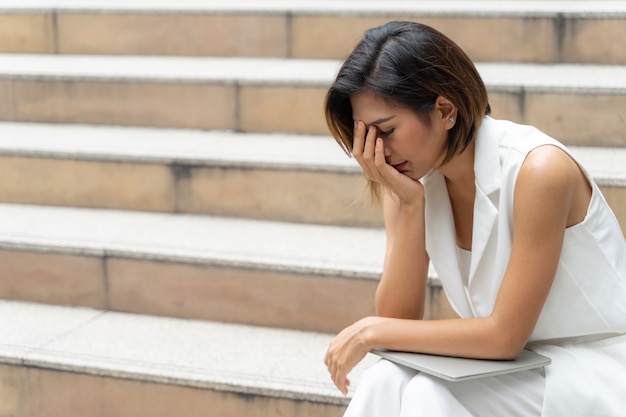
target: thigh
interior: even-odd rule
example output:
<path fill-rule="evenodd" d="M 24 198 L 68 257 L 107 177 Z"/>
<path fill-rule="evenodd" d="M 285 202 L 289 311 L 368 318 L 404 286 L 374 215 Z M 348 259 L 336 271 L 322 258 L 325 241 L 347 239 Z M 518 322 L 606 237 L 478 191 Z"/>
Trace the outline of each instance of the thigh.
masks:
<path fill-rule="evenodd" d="M 396 364 L 383 359 L 381 359 L 374 364 L 364 372 L 354 395 L 343 417 L 400 417 L 401 399 L 407 385 L 417 373 L 417 371 Z"/>
<path fill-rule="evenodd" d="M 420 416 L 439 417 L 490 417 L 494 416 L 521 417 L 541 416 L 545 383 L 545 379 L 541 371 L 534 370 L 493 377 L 484 378 L 463 382 L 450 382 L 422 373 L 418 374 L 407 384 L 402 402 L 401 417 L 416 417 Z"/>
<path fill-rule="evenodd" d="M 545 389 L 545 375 L 543 369 L 512 373 L 500 376 L 490 377 L 464 382 L 455 382 L 441 381 L 456 399 L 473 415 L 477 417 L 486 416 L 537 416 L 541 416 Z"/>

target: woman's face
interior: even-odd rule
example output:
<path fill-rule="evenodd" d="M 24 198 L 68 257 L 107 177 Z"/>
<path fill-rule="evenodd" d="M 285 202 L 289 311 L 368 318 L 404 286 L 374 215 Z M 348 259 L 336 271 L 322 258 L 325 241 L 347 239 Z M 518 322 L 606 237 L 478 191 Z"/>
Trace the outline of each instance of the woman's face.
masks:
<path fill-rule="evenodd" d="M 368 127 L 375 126 L 378 132 L 378 137 L 382 138 L 384 143 L 386 161 L 400 172 L 417 181 L 434 168 L 439 168 L 445 158 L 448 132 L 449 127 L 437 107 L 429 114 L 430 126 L 425 123 L 411 110 L 407 108 L 394 106 L 385 100 L 368 91 L 350 97 L 354 120 L 364 122 Z"/>

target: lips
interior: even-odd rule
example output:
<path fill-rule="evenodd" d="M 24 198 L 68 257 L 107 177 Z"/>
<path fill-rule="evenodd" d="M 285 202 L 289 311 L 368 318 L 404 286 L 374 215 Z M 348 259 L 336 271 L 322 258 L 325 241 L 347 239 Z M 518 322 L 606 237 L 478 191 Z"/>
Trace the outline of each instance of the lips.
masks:
<path fill-rule="evenodd" d="M 394 168 L 399 172 L 402 172 L 406 167 L 408 163 L 409 162 L 405 161 L 394 165 L 391 166 Z"/>

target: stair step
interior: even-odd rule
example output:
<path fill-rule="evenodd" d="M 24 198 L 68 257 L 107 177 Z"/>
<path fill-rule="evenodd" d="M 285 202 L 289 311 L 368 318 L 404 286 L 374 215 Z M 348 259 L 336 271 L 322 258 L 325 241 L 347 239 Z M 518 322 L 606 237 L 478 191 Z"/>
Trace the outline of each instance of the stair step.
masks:
<path fill-rule="evenodd" d="M 434 26 L 459 42 L 476 61 L 577 62 L 626 65 L 626 52 L 619 41 L 625 37 L 626 6 L 620 1 L 451 1 L 423 2 L 362 0 L 356 5 L 352 0 L 286 0 L 176 1 L 159 0 L 143 1 L 39 1 L 9 0 L 0 5 L 0 21 L 5 29 L 0 36 L 0 50 L 7 52 L 176 55 L 213 55 L 268 56 L 306 58 L 342 58 L 366 29 L 391 20 L 415 20 Z"/>
<path fill-rule="evenodd" d="M 204 216 L 9 204 L 0 205 L 0 298 L 69 305 L 79 305 L 127 312 L 329 332 L 335 332 L 358 319 L 375 313 L 373 302 L 384 253 L 384 230 L 375 228 L 350 228 Z M 438 284 L 435 280 L 430 286 L 426 318 L 448 317 L 453 315 Z"/>
<path fill-rule="evenodd" d="M 323 363 L 324 354 L 332 335 L 320 333 L 128 314 L 85 308 L 67 307 L 0 300 L 0 316 L 13 318 L 0 322 L 0 389 L 3 393 L 3 412 L 9 415 L 74 415 L 89 416 L 112 415 L 142 415 L 140 410 L 152 416 L 167 416 L 175 409 L 178 416 L 202 415 L 219 404 L 219 416 L 315 415 L 340 416 L 351 395 L 343 397 L 333 385 Z M 362 370 L 376 359 L 369 357 L 352 372 L 352 388 L 357 385 Z"/>
<path fill-rule="evenodd" d="M 1 272 L 0 298 L 24 300 L 56 304 L 79 305 L 129 312 L 334 332 L 360 317 L 373 314 L 373 297 L 382 262 L 384 235 L 380 229 L 347 228 L 189 215 L 1 204 L 0 239 Z"/>
<path fill-rule="evenodd" d="M 0 123 L 0 160 L 5 168 L 5 174 L 0 180 L 0 200 L 4 202 L 203 214 L 323 224 L 382 227 L 380 205 L 370 202 L 361 170 L 353 159 L 347 157 L 331 137 L 278 134 L 258 134 L 216 131 L 99 126 L 6 123 Z M 622 224 L 626 224 L 626 148 L 570 147 L 602 188 Z"/>
<path fill-rule="evenodd" d="M 370 201 L 365 180 L 356 162 L 347 157 L 331 137 L 275 134 L 244 134 L 232 132 L 99 126 L 0 123 L 0 159 L 6 174 L 0 180 L 0 201 L 8 202 L 220 215 L 299 222 L 359 226 L 382 226 L 380 207 Z"/>
<path fill-rule="evenodd" d="M 233 130 L 251 132 L 285 132 L 305 134 L 327 134 L 322 109 L 323 98 L 339 65 L 339 61 L 258 58 L 138 57 L 38 55 L 0 54 L 0 91 L 5 99 L 0 105 L 0 120 L 10 121 L 107 124 Z M 488 88 L 495 117 L 534 125 L 570 145 L 607 146 L 626 146 L 626 122 L 615 109 L 626 108 L 626 67 L 570 64 L 550 65 L 498 63 L 478 63 L 478 67 Z"/>

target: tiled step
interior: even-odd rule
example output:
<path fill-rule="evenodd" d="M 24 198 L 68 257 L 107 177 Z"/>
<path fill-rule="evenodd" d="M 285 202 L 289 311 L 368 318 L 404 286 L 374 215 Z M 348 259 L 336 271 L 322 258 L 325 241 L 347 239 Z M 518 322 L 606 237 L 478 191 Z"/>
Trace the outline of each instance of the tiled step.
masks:
<path fill-rule="evenodd" d="M 338 61 L 248 58 L 122 57 L 0 54 L 0 120 L 66 123 L 84 123 L 212 129 L 229 129 L 248 132 L 285 132 L 307 134 L 327 134 L 322 109 L 324 95 L 339 65 Z M 483 63 L 477 65 L 487 85 L 495 117 L 534 125 L 570 145 L 626 146 L 626 123 L 620 110 L 626 107 L 626 66 L 554 65 Z"/>
<path fill-rule="evenodd" d="M 379 226 L 383 223 L 379 205 L 371 202 L 364 178 L 355 160 L 348 158 L 331 137 L 271 134 L 246 134 L 218 131 L 67 125 L 0 123 L 0 164 L 5 168 L 0 180 L 0 201 L 7 202 L 219 215 L 298 222 L 358 226 Z"/>
<path fill-rule="evenodd" d="M 342 58 L 366 29 L 391 20 L 415 20 L 434 26 L 460 43 L 476 61 L 566 62 L 626 65 L 626 51 L 622 42 L 626 35 L 626 5 L 621 1 L 443 1 L 432 2 L 353 0 L 284 0 L 176 1 L 162 0 L 140 1 L 66 0 L 46 1 L 8 0 L 0 8 L 0 50 L 5 52 L 84 54 L 267 56 L 305 58 Z"/>
<path fill-rule="evenodd" d="M 382 266 L 385 233 L 381 229 L 310 225 L 203 216 L 5 204 L 0 204 L 0 294 L 0 298 L 32 301 L 53 304 L 76 305 L 119 311 L 329 332 L 335 332 L 361 317 L 374 314 L 374 293 Z M 452 314 L 437 283 L 431 282 L 427 318 L 448 317 Z"/>
<path fill-rule="evenodd" d="M 85 308 L 74 308 L 7 301 L 0 301 L 0 317 L 12 319 L 0 321 L 0 408 L 6 416 L 75 416 L 90 417 L 113 416 L 192 417 L 210 415 L 223 417 L 300 416 L 340 416 L 351 395 L 343 397 L 333 385 L 323 363 L 324 353 L 332 336 L 328 334 L 126 314 Z M 353 391 L 364 368 L 376 360 L 369 356 L 351 374 Z"/>
<path fill-rule="evenodd" d="M 229 132 L 96 126 L 0 123 L 0 163 L 5 169 L 0 181 L 0 201 L 4 202 L 203 214 L 349 226 L 382 226 L 380 207 L 370 201 L 360 169 L 354 160 L 347 157 L 331 137 L 271 134 L 249 134 Z M 572 151 L 590 171 L 602 189 L 622 224 L 626 227 L 626 148 L 571 147 Z"/>

